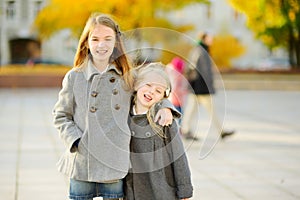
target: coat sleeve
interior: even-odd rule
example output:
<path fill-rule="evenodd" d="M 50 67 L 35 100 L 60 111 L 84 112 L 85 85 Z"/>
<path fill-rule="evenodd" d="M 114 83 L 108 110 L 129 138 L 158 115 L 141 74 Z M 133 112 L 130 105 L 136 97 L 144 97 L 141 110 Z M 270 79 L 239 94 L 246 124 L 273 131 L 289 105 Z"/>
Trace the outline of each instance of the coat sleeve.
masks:
<path fill-rule="evenodd" d="M 174 178 L 176 189 L 177 196 L 181 199 L 184 198 L 188 198 L 192 197 L 193 193 L 193 187 L 191 181 L 191 174 L 189 166 L 188 161 L 179 131 L 178 126 L 176 121 L 173 121 L 173 123 L 170 128 L 167 128 L 167 129 L 169 133 L 166 140 L 168 154 L 169 154 L 170 159 L 172 159 L 172 167 Z"/>
<path fill-rule="evenodd" d="M 70 151 L 71 152 L 75 152 L 76 150 L 74 143 L 78 143 L 79 140 L 82 135 L 82 132 L 75 123 L 73 119 L 74 111 L 74 100 L 73 85 L 75 77 L 74 76 L 74 71 L 70 70 L 66 75 L 63 80 L 62 84 L 62 88 L 59 93 L 58 98 L 58 100 L 55 105 L 53 109 L 54 123 L 55 128 L 57 128 L 59 132 L 60 137 L 63 141 L 65 145 Z"/>
<path fill-rule="evenodd" d="M 164 98 L 163 100 L 158 103 L 158 109 L 168 108 L 170 109 L 172 113 L 174 118 L 180 118 L 181 116 L 181 114 L 175 107 L 171 102 L 169 99 Z"/>

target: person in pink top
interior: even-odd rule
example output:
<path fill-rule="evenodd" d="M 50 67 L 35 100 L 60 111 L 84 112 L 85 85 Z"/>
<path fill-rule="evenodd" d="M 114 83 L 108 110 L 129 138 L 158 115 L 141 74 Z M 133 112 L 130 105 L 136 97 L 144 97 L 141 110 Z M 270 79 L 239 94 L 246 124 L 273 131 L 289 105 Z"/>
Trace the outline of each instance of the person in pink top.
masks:
<path fill-rule="evenodd" d="M 178 111 L 182 113 L 182 108 L 184 105 L 187 93 L 188 93 L 187 86 L 188 88 L 188 82 L 185 78 L 183 73 L 184 73 L 185 64 L 183 60 L 182 59 L 178 57 L 174 57 L 170 63 L 168 64 L 166 69 L 171 81 L 172 91 L 169 98 Z"/>

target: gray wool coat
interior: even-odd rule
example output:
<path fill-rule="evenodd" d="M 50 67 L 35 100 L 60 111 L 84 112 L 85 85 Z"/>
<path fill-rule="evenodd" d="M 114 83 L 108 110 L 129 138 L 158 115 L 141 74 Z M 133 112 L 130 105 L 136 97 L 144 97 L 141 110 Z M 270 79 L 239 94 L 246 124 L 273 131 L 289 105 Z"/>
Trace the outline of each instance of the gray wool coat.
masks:
<path fill-rule="evenodd" d="M 59 134 L 67 149 L 58 162 L 58 170 L 73 179 L 94 182 L 113 182 L 123 178 L 128 173 L 130 162 L 129 154 L 130 154 L 129 146 L 131 135 L 127 121 L 129 113 L 132 91 L 123 89 L 124 81 L 122 78 L 122 74 L 114 65 L 110 65 L 105 73 L 100 74 L 90 61 L 87 66 L 78 71 L 73 69 L 68 72 L 64 78 L 63 85 L 56 103 L 53 110 L 54 120 L 54 125 L 58 130 Z M 180 115 L 169 101 L 164 101 L 162 108 L 171 108 L 177 117 Z"/>
<path fill-rule="evenodd" d="M 109 182 L 123 178 L 127 174 L 129 166 L 129 153 L 130 131 L 127 122 L 130 104 L 131 91 L 127 91 L 123 89 L 124 82 L 122 78 L 121 73 L 114 65 L 110 65 L 107 71 L 102 74 L 100 74 L 90 61 L 87 66 L 79 71 L 71 70 L 65 76 L 63 82 L 63 86 L 59 94 L 59 98 L 53 109 L 54 119 L 54 124 L 57 129 L 62 140 L 67 148 L 67 150 L 58 163 L 58 167 L 59 171 L 74 179 L 93 182 Z M 79 140 L 77 149 L 74 143 Z"/>
<path fill-rule="evenodd" d="M 192 197 L 193 189 L 191 182 L 191 175 L 183 144 L 178 130 L 178 126 L 175 119 L 170 127 L 165 127 L 164 131 L 167 137 L 164 139 L 155 134 L 148 122 L 145 114 L 143 115 L 132 115 L 129 119 L 129 125 L 132 132 L 132 137 L 130 146 L 131 154 L 131 161 L 132 167 L 129 174 L 125 177 L 125 200 L 175 200 Z"/>

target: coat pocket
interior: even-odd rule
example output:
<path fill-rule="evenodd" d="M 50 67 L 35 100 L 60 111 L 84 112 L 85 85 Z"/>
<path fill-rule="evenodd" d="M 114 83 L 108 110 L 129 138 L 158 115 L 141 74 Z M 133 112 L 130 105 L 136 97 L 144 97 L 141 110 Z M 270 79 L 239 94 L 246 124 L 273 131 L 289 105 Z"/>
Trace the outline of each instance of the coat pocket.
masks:
<path fill-rule="evenodd" d="M 58 171 L 68 176 L 69 177 L 71 177 L 72 172 L 74 168 L 74 164 L 77 154 L 77 152 L 73 153 L 71 153 L 67 150 L 61 157 L 57 163 L 56 166 L 57 164 Z"/>

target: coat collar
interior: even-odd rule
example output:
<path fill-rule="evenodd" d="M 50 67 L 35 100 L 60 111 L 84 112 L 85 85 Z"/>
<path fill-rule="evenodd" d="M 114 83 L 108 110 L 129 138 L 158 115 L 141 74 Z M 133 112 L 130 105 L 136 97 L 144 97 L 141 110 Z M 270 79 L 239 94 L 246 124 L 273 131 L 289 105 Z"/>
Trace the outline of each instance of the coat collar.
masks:
<path fill-rule="evenodd" d="M 87 66 L 82 69 L 84 75 L 86 79 L 86 80 L 90 80 L 94 75 L 100 75 L 99 71 L 96 68 L 93 64 L 91 60 L 89 60 Z M 112 70 L 116 72 L 117 74 L 122 75 L 122 72 L 118 69 L 116 68 L 115 64 L 109 64 L 109 65 L 106 71 L 109 72 L 107 71 L 112 71 Z"/>

